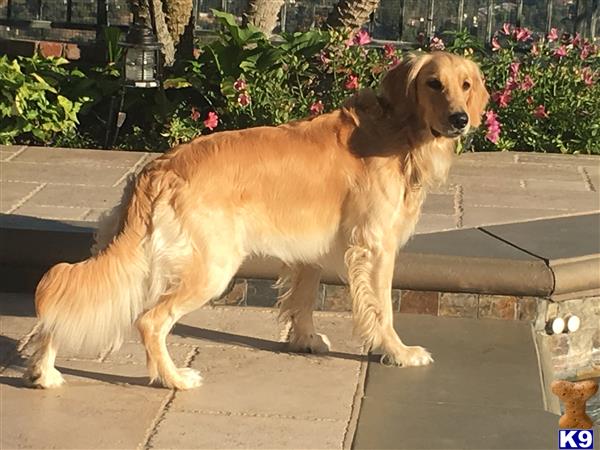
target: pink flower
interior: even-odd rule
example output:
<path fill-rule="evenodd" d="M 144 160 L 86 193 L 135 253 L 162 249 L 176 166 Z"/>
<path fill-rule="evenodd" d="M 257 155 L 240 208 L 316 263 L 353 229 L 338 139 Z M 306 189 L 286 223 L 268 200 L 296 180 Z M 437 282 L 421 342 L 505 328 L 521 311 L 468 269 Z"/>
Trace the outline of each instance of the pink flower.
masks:
<path fill-rule="evenodd" d="M 534 57 L 535 56 L 539 55 L 539 49 L 537 45 L 538 44 L 533 44 L 531 48 L 531 53 Z"/>
<path fill-rule="evenodd" d="M 524 27 L 522 28 L 516 28 L 514 34 L 515 39 L 518 41 L 525 41 L 529 39 L 531 35 L 531 31 Z"/>
<path fill-rule="evenodd" d="M 535 84 L 535 83 L 531 77 L 530 75 L 526 75 L 523 80 L 523 81 L 520 86 L 523 91 L 527 91 L 533 88 Z"/>
<path fill-rule="evenodd" d="M 383 48 L 384 52 L 384 57 L 387 59 L 391 59 L 396 56 L 396 50 L 393 44 L 386 43 Z"/>
<path fill-rule="evenodd" d="M 323 65 L 328 65 L 331 61 L 332 60 L 328 58 L 326 52 L 322 51 L 321 51 L 319 55 L 320 60 Z"/>
<path fill-rule="evenodd" d="M 509 69 L 509 73 L 511 77 L 516 78 L 519 72 L 520 64 L 520 62 L 514 62 L 510 64 Z"/>
<path fill-rule="evenodd" d="M 588 43 L 586 43 L 581 50 L 580 55 L 580 59 L 583 60 L 587 59 L 590 56 L 591 52 L 591 48 L 592 46 Z"/>
<path fill-rule="evenodd" d="M 575 33 L 575 37 L 573 38 L 571 43 L 572 43 L 574 47 L 579 47 L 579 46 L 581 43 L 581 37 L 579 33 Z"/>
<path fill-rule="evenodd" d="M 437 37 L 433 37 L 430 41 L 429 49 L 432 51 L 443 51 L 445 48 L 445 46 L 442 40 L 443 39 L 441 39 Z"/>
<path fill-rule="evenodd" d="M 594 73 L 590 67 L 585 67 L 582 71 L 581 73 L 582 79 L 586 86 L 592 86 L 594 83 Z"/>
<path fill-rule="evenodd" d="M 196 121 L 201 117 L 200 112 L 195 108 L 197 107 L 192 107 L 191 110 L 190 118 L 195 122 Z"/>
<path fill-rule="evenodd" d="M 371 38 L 366 30 L 362 29 L 357 32 L 357 33 L 354 37 L 352 43 L 356 45 L 361 46 L 365 45 L 371 42 Z"/>
<path fill-rule="evenodd" d="M 237 100 L 239 104 L 243 107 L 244 107 L 251 103 L 251 99 L 249 95 L 246 93 L 240 93 Z"/>
<path fill-rule="evenodd" d="M 212 130 L 218 126 L 219 120 L 218 116 L 214 111 L 213 113 L 212 111 L 208 113 L 207 117 L 203 122 L 206 128 L 210 130 Z"/>
<path fill-rule="evenodd" d="M 511 91 L 517 89 L 519 86 L 519 84 L 514 77 L 510 76 L 509 77 L 506 82 L 505 86 L 505 90 L 507 91 Z"/>
<path fill-rule="evenodd" d="M 322 114 L 324 110 L 324 106 L 321 100 L 319 100 L 315 102 L 310 106 L 310 111 L 311 115 L 318 115 Z"/>
<path fill-rule="evenodd" d="M 485 114 L 486 119 L 485 122 L 487 129 L 486 139 L 495 144 L 498 142 L 499 137 L 501 129 L 501 126 L 497 118 L 497 116 L 493 110 L 488 110 Z"/>
<path fill-rule="evenodd" d="M 512 98 L 512 94 L 511 90 L 507 89 L 502 90 L 504 91 L 497 92 L 492 95 L 493 100 L 502 108 L 506 108 L 510 102 Z"/>
<path fill-rule="evenodd" d="M 543 105 L 539 105 L 534 109 L 533 114 L 534 116 L 539 119 L 543 119 L 548 118 L 548 114 L 545 109 L 545 106 Z"/>
<path fill-rule="evenodd" d="M 359 85 L 358 77 L 356 75 L 350 74 L 352 75 L 349 75 L 345 84 L 345 88 L 349 90 L 354 90 L 358 89 Z"/>
<path fill-rule="evenodd" d="M 559 59 L 563 57 L 567 56 L 567 48 L 563 45 L 561 45 L 561 46 L 555 49 L 554 52 L 554 56 L 558 57 Z"/>
<path fill-rule="evenodd" d="M 502 29 L 503 34 L 508 35 L 506 36 L 510 35 L 510 30 L 511 26 L 510 23 L 504 23 Z"/>
<path fill-rule="evenodd" d="M 240 91 L 244 91 L 246 88 L 247 87 L 246 82 L 245 80 L 240 78 L 235 81 L 233 85 L 234 89 L 239 92 Z"/>
<path fill-rule="evenodd" d="M 492 40 L 491 45 L 492 51 L 497 51 L 501 49 L 501 46 L 499 42 L 497 37 L 493 37 Z"/>
<path fill-rule="evenodd" d="M 552 42 L 557 40 L 558 38 L 558 32 L 556 28 L 551 28 L 550 32 L 547 34 L 547 38 L 549 42 Z"/>

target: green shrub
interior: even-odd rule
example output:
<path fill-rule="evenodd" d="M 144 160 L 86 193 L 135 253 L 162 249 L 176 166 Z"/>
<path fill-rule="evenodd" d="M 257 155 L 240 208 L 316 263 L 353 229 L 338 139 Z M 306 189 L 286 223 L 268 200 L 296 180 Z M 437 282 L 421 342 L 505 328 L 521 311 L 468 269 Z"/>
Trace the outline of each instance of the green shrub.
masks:
<path fill-rule="evenodd" d="M 350 37 L 341 32 L 316 30 L 299 33 L 285 33 L 276 41 L 269 39 L 253 26 L 239 27 L 231 14 L 213 11 L 221 26 L 216 39 L 202 45 L 197 59 L 178 62 L 164 82 L 164 89 L 128 90 L 123 107 L 128 116 L 116 142 L 119 148 L 162 151 L 204 133 L 263 125 L 275 125 L 333 110 L 358 89 L 378 86 L 383 73 L 402 58 L 401 53 L 390 44 L 380 48 L 370 45 L 370 36 L 363 30 Z M 460 148 L 476 151 L 515 150 L 600 154 L 600 55 L 596 46 L 578 37 L 559 36 L 555 29 L 549 36 L 534 38 L 527 29 L 506 25 L 494 37 L 491 52 L 466 32 L 456 32 L 436 37 L 422 47 L 423 51 L 442 49 L 472 58 L 480 64 L 492 97 L 483 126 L 469 135 Z M 64 59 L 20 58 L 11 61 L 4 57 L 0 59 L 0 143 L 35 142 L 46 144 L 103 146 L 110 100 L 119 94 L 119 72 L 114 64 L 84 70 L 68 69 Z"/>
<path fill-rule="evenodd" d="M 62 88 L 72 79 L 85 77 L 83 73 L 77 70 L 68 70 L 63 67 L 67 64 L 67 60 L 60 58 L 45 58 L 39 57 L 10 59 L 4 55 L 0 59 L 0 144 L 10 144 L 18 141 L 52 145 L 58 137 L 73 133 L 78 123 L 78 114 L 82 106 L 89 99 L 85 97 L 74 97 Z"/>

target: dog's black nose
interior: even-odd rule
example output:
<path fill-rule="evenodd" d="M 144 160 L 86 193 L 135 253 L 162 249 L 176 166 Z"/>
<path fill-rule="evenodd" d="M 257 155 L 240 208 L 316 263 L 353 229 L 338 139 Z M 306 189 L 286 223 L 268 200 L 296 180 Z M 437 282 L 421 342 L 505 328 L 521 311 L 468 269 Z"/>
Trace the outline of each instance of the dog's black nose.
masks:
<path fill-rule="evenodd" d="M 459 113 L 454 113 L 449 116 L 449 122 L 454 128 L 458 129 L 462 129 L 466 127 L 468 123 L 469 119 L 467 114 L 464 112 L 457 112 Z"/>

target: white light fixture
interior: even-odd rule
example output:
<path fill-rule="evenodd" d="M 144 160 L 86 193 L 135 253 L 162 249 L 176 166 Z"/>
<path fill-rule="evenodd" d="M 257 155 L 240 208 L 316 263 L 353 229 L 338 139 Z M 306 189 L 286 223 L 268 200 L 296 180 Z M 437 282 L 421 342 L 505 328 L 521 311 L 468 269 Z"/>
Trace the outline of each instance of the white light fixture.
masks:
<path fill-rule="evenodd" d="M 580 317 L 573 315 L 569 316 L 567 316 L 566 321 L 566 325 L 568 332 L 573 332 L 577 331 L 580 327 L 581 323 Z"/>
<path fill-rule="evenodd" d="M 552 334 L 560 334 L 564 332 L 566 325 L 564 320 L 561 317 L 557 317 L 548 322 L 548 331 Z"/>

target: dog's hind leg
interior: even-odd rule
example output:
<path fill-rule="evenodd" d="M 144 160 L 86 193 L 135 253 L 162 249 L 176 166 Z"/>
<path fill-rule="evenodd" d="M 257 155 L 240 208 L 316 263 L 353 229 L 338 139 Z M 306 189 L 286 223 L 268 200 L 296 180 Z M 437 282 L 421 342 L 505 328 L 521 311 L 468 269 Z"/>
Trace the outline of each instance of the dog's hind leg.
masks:
<path fill-rule="evenodd" d="M 158 381 L 165 387 L 184 390 L 200 386 L 202 379 L 198 371 L 190 368 L 177 368 L 168 353 L 166 342 L 167 335 L 178 320 L 184 315 L 200 307 L 223 292 L 227 287 L 229 282 L 241 263 L 241 259 L 230 263 L 213 261 L 212 269 L 197 261 L 191 261 L 176 287 L 162 296 L 156 305 L 141 316 L 136 323 L 146 350 L 147 362 L 151 382 Z M 226 253 L 231 257 L 232 252 Z"/>
<path fill-rule="evenodd" d="M 29 361 L 28 367 L 23 377 L 26 385 L 39 388 L 53 388 L 61 386 L 65 381 L 59 371 L 54 367 L 57 351 L 55 344 L 53 344 L 51 336 L 41 331 L 38 335 L 34 336 L 33 341 L 34 352 Z"/>
<path fill-rule="evenodd" d="M 299 264 L 290 268 L 290 272 L 287 276 L 290 288 L 280 296 L 280 320 L 289 327 L 289 347 L 291 351 L 317 353 L 329 352 L 330 344 L 326 335 L 316 333 L 313 320 L 313 312 L 320 284 L 321 268 L 309 265 Z"/>

